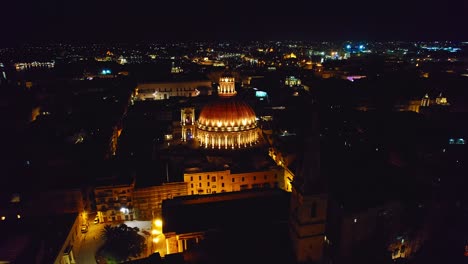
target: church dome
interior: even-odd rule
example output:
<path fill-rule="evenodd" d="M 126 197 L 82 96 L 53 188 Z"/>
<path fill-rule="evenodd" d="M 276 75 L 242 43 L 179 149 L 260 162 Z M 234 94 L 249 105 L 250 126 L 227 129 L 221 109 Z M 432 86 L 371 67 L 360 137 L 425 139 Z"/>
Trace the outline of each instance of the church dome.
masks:
<path fill-rule="evenodd" d="M 247 147 L 256 144 L 259 138 L 259 130 L 257 127 L 255 111 L 246 103 L 236 98 L 235 81 L 234 77 L 224 76 L 219 79 L 218 94 L 220 98 L 217 101 L 210 103 L 203 107 L 196 125 L 196 137 L 201 145 L 205 147 L 224 149 L 230 148 L 234 149 Z"/>
<path fill-rule="evenodd" d="M 251 107 L 245 102 L 231 98 L 226 98 L 207 105 L 201 111 L 198 122 L 198 128 L 203 130 L 214 131 L 241 131 L 251 129 L 256 127 L 256 118 L 255 113 Z"/>

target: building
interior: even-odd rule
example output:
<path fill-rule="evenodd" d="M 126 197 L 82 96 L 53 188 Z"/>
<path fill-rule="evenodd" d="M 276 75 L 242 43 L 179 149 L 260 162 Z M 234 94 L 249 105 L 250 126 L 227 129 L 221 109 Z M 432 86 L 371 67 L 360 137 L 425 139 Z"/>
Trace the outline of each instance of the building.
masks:
<path fill-rule="evenodd" d="M 220 78 L 220 82 L 218 88 L 219 99 L 204 106 L 197 121 L 195 136 L 201 147 L 216 149 L 233 149 L 244 148 L 252 146 L 259 142 L 260 137 L 259 135 L 260 131 L 258 127 L 255 113 L 253 109 L 245 102 L 236 98 L 235 82 L 232 76 L 226 75 Z"/>
<path fill-rule="evenodd" d="M 80 245 L 80 226 L 81 220 L 77 213 L 49 215 L 41 218 L 34 217 L 30 218 L 26 217 L 2 218 L 0 222 L 0 231 L 2 235 L 0 238 L 0 263 L 40 263 L 69 264 L 76 263 L 74 253 Z"/>
<path fill-rule="evenodd" d="M 162 205 L 163 200 L 167 199 L 171 199 L 178 196 L 184 196 L 188 194 L 187 186 L 187 182 L 175 182 L 171 183 L 163 183 L 160 185 L 156 185 L 144 187 L 136 187 L 133 193 L 133 198 L 136 214 L 136 218 L 139 220 L 152 220 L 161 215 Z"/>
<path fill-rule="evenodd" d="M 298 263 L 307 263 L 305 262 L 320 263 L 326 259 L 326 232 L 328 201 L 327 185 L 325 180 L 320 171 L 320 148 L 318 118 L 316 110 L 312 110 L 312 114 L 306 117 L 310 122 L 305 138 L 301 155 L 295 176 L 292 183 L 292 191 L 290 203 L 290 215 L 289 220 L 290 232 L 290 236 L 295 257 Z"/>
<path fill-rule="evenodd" d="M 211 91 L 212 83 L 208 80 L 195 80 L 193 81 L 184 81 L 162 82 L 139 83 L 135 89 L 133 100 L 163 100 L 168 99 L 172 97 L 195 97 L 201 95 L 211 95 Z"/>
<path fill-rule="evenodd" d="M 188 194 L 192 195 L 201 194 L 209 194 L 241 191 L 251 189 L 262 189 L 279 188 L 284 173 L 281 167 L 274 167 L 274 168 L 267 170 L 232 173 L 230 169 L 215 171 L 204 171 L 199 168 L 188 168 L 184 174 L 184 182 L 188 184 Z"/>
<path fill-rule="evenodd" d="M 166 238 L 167 250 L 167 255 L 193 250 L 195 245 L 211 239 L 211 234 L 215 233 L 214 242 L 220 250 L 205 251 L 205 254 L 213 256 L 223 254 L 222 251 L 234 251 L 232 255 L 223 255 L 224 258 L 239 258 L 252 257 L 251 253 L 258 256 L 265 254 L 275 256 L 270 253 L 279 250 L 288 251 L 287 247 L 276 249 L 272 247 L 249 247 L 249 241 L 266 245 L 273 241 L 284 243 L 286 239 L 282 239 L 280 234 L 286 227 L 290 194 L 278 189 L 271 189 L 267 191 L 250 190 L 232 193 L 220 193 L 204 196 L 190 196 L 180 197 L 163 201 L 163 232 Z M 242 243 L 242 251 L 223 242 L 227 239 L 231 244 Z M 219 263 L 227 263 L 228 259 L 219 259 Z M 262 235 L 264 231 L 269 234 Z"/>
<path fill-rule="evenodd" d="M 285 85 L 290 87 L 299 86 L 301 85 L 301 80 L 297 78 L 294 76 L 288 76 L 285 80 Z"/>
<path fill-rule="evenodd" d="M 133 194 L 135 183 L 135 178 L 133 177 L 130 179 L 119 182 L 115 178 L 101 179 L 98 185 L 94 190 L 97 213 L 100 222 L 108 222 L 128 220 L 133 220 L 136 218 L 133 203 Z"/>

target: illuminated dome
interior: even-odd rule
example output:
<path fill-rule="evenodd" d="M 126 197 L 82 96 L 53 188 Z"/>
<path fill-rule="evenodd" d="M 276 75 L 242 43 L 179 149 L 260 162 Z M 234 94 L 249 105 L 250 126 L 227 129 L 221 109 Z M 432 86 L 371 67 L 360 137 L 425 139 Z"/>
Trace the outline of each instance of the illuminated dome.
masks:
<path fill-rule="evenodd" d="M 227 149 L 228 148 L 242 148 L 251 146 L 257 142 L 259 131 L 257 127 L 255 112 L 248 104 L 233 97 L 236 93 L 234 88 L 229 86 L 235 84 L 231 78 L 221 77 L 220 81 L 219 92 L 220 96 L 219 100 L 206 105 L 201 111 L 197 124 L 197 132 L 196 137 L 202 146 L 209 148 Z M 229 82 L 228 85 L 221 83 L 224 81 Z"/>

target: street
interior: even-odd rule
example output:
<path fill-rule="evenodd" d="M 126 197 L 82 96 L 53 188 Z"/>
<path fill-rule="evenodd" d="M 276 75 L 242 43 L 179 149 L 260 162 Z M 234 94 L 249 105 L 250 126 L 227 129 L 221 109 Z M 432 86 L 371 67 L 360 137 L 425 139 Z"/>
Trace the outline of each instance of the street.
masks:
<path fill-rule="evenodd" d="M 89 224 L 88 232 L 79 235 L 81 243 L 79 243 L 75 250 L 75 258 L 77 264 L 84 264 L 97 263 L 95 257 L 97 251 L 104 243 L 102 236 L 102 232 L 106 224 L 114 226 L 121 224 L 121 222 L 110 223 L 104 223 L 94 224 L 90 219 Z M 159 251 L 161 256 L 165 256 L 166 249 L 164 236 L 163 234 L 155 235 L 146 235 L 151 233 L 151 221 L 140 221 L 135 220 L 131 221 L 124 221 L 123 223 L 130 227 L 139 227 L 139 234 L 145 237 L 147 245 L 147 251 L 142 253 L 141 257 L 147 257 L 153 252 Z"/>
<path fill-rule="evenodd" d="M 101 236 L 103 228 L 104 228 L 104 224 L 94 224 L 91 219 L 89 225 L 88 232 L 80 234 L 81 243 L 79 244 L 75 254 L 76 264 L 85 264 L 96 263 L 95 257 L 95 253 L 96 253 L 100 246 L 102 246 L 104 242 Z"/>

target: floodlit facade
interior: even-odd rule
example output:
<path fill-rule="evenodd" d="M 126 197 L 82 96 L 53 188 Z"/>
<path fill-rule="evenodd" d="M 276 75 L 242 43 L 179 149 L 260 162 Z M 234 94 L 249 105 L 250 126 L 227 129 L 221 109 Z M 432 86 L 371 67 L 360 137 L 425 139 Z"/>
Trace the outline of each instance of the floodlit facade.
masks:
<path fill-rule="evenodd" d="M 202 109 L 196 125 L 196 138 L 202 147 L 216 149 L 234 149 L 250 147 L 258 142 L 259 138 L 259 129 L 257 125 L 255 112 L 248 104 L 235 98 L 236 92 L 233 77 L 221 77 L 218 89 L 219 100 L 218 100 L 207 105 Z"/>
<path fill-rule="evenodd" d="M 231 173 L 231 170 L 209 171 L 202 171 L 201 169 L 195 168 L 187 169 L 184 175 L 184 182 L 188 184 L 187 186 L 189 195 L 197 195 L 239 191 L 251 189 L 261 189 L 280 188 L 285 189 L 281 185 L 283 178 L 282 179 L 284 173 L 282 167 L 276 167 L 268 170 L 248 172 L 238 173 Z"/>
<path fill-rule="evenodd" d="M 100 222 L 108 222 L 128 220 L 135 220 L 135 212 L 132 200 L 135 182 L 133 181 L 128 184 L 99 186 L 95 188 L 95 193 L 96 207 L 98 212 L 97 215 Z"/>
<path fill-rule="evenodd" d="M 211 89 L 212 83 L 208 80 L 201 80 L 199 81 L 192 81 L 170 82 L 161 82 L 143 83 L 139 83 L 136 88 L 133 96 L 133 100 L 163 100 L 168 99 L 172 97 L 195 97 L 201 94 L 202 90 L 207 92 L 209 96 L 211 93 Z"/>

